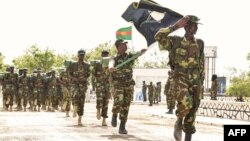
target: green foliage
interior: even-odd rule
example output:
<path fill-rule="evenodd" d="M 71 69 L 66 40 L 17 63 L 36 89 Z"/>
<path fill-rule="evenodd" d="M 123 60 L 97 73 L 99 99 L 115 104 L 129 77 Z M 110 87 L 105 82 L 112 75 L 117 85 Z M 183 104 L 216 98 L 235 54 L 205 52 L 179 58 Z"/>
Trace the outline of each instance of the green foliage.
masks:
<path fill-rule="evenodd" d="M 230 96 L 241 96 L 246 97 L 250 96 L 250 73 L 246 74 L 247 73 L 244 73 L 239 76 L 232 78 L 230 82 L 231 82 L 231 84 L 229 88 L 227 89 L 226 94 Z"/>
<path fill-rule="evenodd" d="M 89 51 L 87 51 L 87 53 L 85 57 L 85 60 L 89 61 L 94 60 L 100 60 L 101 58 L 101 53 L 104 49 L 105 50 L 109 51 L 109 56 L 113 56 L 115 55 L 117 51 L 116 52 L 116 47 L 112 44 L 110 43 L 112 42 L 106 42 L 101 44 L 100 44 L 95 48 Z"/>
<path fill-rule="evenodd" d="M 45 72 L 50 70 L 53 68 L 63 67 L 64 60 L 68 58 L 66 55 L 55 55 L 53 51 L 47 48 L 44 50 L 38 49 L 40 48 L 36 45 L 34 45 L 25 51 L 24 55 L 18 57 L 13 60 L 13 62 L 17 68 L 26 68 L 30 71 L 31 71 L 36 68 L 40 67 Z"/>
<path fill-rule="evenodd" d="M 3 63 L 4 57 L 0 51 L 0 70 L 1 72 L 5 71 L 6 67 L 6 65 L 4 65 L 4 61 Z"/>

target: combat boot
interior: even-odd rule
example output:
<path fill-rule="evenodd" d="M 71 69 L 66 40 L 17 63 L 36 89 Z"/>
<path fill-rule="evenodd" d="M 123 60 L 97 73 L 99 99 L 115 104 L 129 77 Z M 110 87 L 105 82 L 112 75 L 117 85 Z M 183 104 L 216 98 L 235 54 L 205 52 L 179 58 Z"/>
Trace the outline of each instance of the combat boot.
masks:
<path fill-rule="evenodd" d="M 182 123 L 183 119 L 182 118 L 178 118 L 176 122 L 175 121 L 174 130 L 174 137 L 176 141 L 181 141 L 182 139 Z"/>
<path fill-rule="evenodd" d="M 38 107 L 38 112 L 40 112 L 40 107 Z"/>
<path fill-rule="evenodd" d="M 24 112 L 26 112 L 26 107 L 24 107 Z"/>
<path fill-rule="evenodd" d="M 101 118 L 101 111 L 102 110 L 98 109 L 97 110 L 96 116 L 99 121 Z"/>
<path fill-rule="evenodd" d="M 167 111 L 166 114 L 173 114 L 173 109 L 169 109 L 168 113 Z"/>
<path fill-rule="evenodd" d="M 82 122 L 81 119 L 82 121 L 82 116 L 78 116 L 78 126 L 82 126 Z"/>
<path fill-rule="evenodd" d="M 185 136 L 185 141 L 191 141 L 192 135 L 191 133 L 186 133 Z"/>
<path fill-rule="evenodd" d="M 10 112 L 12 112 L 12 106 L 10 106 Z"/>
<path fill-rule="evenodd" d="M 126 120 L 121 120 L 119 129 L 119 133 L 122 134 L 128 134 L 128 133 L 125 127 L 126 123 Z"/>
<path fill-rule="evenodd" d="M 114 127 L 118 126 L 117 125 L 117 114 L 113 114 L 112 116 L 111 125 Z"/>
<path fill-rule="evenodd" d="M 66 117 L 70 117 L 69 112 L 70 111 L 66 111 Z"/>
<path fill-rule="evenodd" d="M 102 122 L 102 126 L 107 126 L 106 119 L 107 118 L 103 118 Z"/>
<path fill-rule="evenodd" d="M 36 106 L 34 106 L 34 111 L 37 111 Z"/>
<path fill-rule="evenodd" d="M 75 118 L 77 115 L 77 106 L 73 106 L 73 117 Z"/>

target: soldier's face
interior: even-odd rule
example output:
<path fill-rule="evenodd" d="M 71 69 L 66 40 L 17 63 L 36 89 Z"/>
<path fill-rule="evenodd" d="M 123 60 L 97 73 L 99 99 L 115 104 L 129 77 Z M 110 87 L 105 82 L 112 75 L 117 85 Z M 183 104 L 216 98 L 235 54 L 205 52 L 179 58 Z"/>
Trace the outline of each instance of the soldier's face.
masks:
<path fill-rule="evenodd" d="M 79 60 L 83 60 L 85 55 L 83 54 L 79 54 L 78 56 Z"/>
<path fill-rule="evenodd" d="M 192 35 L 196 34 L 197 30 L 198 30 L 198 26 L 197 23 L 191 22 L 186 26 L 185 25 L 185 30 L 187 34 Z"/>
<path fill-rule="evenodd" d="M 125 43 L 121 43 L 123 44 L 119 44 L 118 48 L 118 52 L 122 54 L 126 52 L 127 48 L 127 44 Z"/>

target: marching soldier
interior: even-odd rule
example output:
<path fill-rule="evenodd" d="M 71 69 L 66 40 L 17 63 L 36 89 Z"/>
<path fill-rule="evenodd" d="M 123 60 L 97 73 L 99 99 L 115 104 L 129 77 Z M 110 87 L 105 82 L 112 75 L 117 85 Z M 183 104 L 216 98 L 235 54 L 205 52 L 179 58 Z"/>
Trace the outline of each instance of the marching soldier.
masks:
<path fill-rule="evenodd" d="M 168 77 L 169 75 L 167 82 L 165 86 L 164 93 L 166 96 L 167 107 L 169 110 L 169 111 L 165 113 L 168 114 L 173 114 L 173 110 L 175 107 L 175 98 L 173 92 L 174 87 L 173 84 L 173 73 L 170 69 L 170 71 L 168 71 Z"/>
<path fill-rule="evenodd" d="M 8 107 L 11 113 L 12 111 L 13 102 L 14 100 L 14 96 L 16 92 L 17 88 L 18 74 L 16 73 L 14 73 L 14 66 L 10 66 L 9 68 L 9 72 L 4 75 L 3 82 L 5 85 L 5 89 L 4 93 L 5 93 L 3 98 L 5 103 L 4 102 L 6 110 L 8 111 Z"/>
<path fill-rule="evenodd" d="M 27 69 L 22 69 L 22 74 L 19 78 L 18 81 L 18 92 L 20 99 L 20 105 L 23 106 L 24 112 L 26 112 L 26 108 L 28 100 L 28 97 L 30 93 L 30 79 L 27 75 Z M 20 107 L 20 111 L 22 108 L 23 107 Z"/>
<path fill-rule="evenodd" d="M 84 62 L 85 52 L 84 50 L 79 50 L 78 53 L 78 62 L 72 63 L 69 67 L 69 74 L 71 78 L 72 82 L 74 86 L 73 95 L 73 109 L 74 109 L 73 113 L 73 117 L 76 117 L 76 111 L 78 115 L 78 125 L 81 126 L 82 126 L 82 117 L 84 112 L 84 108 L 86 92 L 88 87 L 88 79 L 90 75 L 90 65 Z"/>
<path fill-rule="evenodd" d="M 32 101 L 33 105 L 34 111 L 36 111 L 36 107 L 38 108 L 38 112 L 40 112 L 40 108 L 42 103 L 42 99 L 44 92 L 43 94 L 44 88 L 44 78 L 41 74 L 41 68 L 38 68 L 36 72 L 36 74 L 34 74 L 31 80 L 32 80 L 33 92 L 33 99 L 31 99 L 33 102 Z"/>
<path fill-rule="evenodd" d="M 185 141 L 191 141 L 192 134 L 196 133 L 195 125 L 195 121 L 196 113 L 198 109 L 200 102 L 201 89 L 203 84 L 204 76 L 204 42 L 200 39 L 196 39 L 194 36 L 198 29 L 198 24 L 199 18 L 193 15 L 189 15 L 182 18 L 174 24 L 168 27 L 160 29 L 155 35 L 155 39 L 159 42 L 159 48 L 162 50 L 167 50 L 174 53 L 173 61 L 174 75 L 174 86 L 175 96 L 178 103 L 176 112 L 177 120 L 174 127 L 174 136 L 177 141 L 182 141 L 182 129 L 185 133 Z M 185 33 L 184 37 L 174 36 L 170 36 L 169 34 L 180 28 L 185 28 Z"/>
<path fill-rule="evenodd" d="M 134 61 L 132 61 L 117 69 L 116 69 L 112 67 L 110 69 L 113 82 L 114 94 L 114 101 L 112 109 L 112 119 L 111 123 L 113 127 L 117 127 L 117 117 L 119 112 L 119 117 L 120 121 L 119 133 L 122 134 L 127 134 L 127 131 L 125 127 L 127 122 L 129 109 L 133 94 L 134 89 L 134 85 L 135 83 L 133 79 L 133 67 Z M 116 56 L 115 58 L 114 56 L 114 66 L 116 66 L 124 62 L 133 56 L 133 54 L 130 54 L 126 53 L 127 47 L 127 42 L 123 42 L 125 41 L 121 39 L 117 39 L 115 43 L 116 48 L 118 52 Z M 143 49 L 140 54 L 144 53 L 147 49 Z"/>
<path fill-rule="evenodd" d="M 94 79 L 95 77 L 96 83 L 96 103 L 97 115 L 97 119 L 100 120 L 102 116 L 103 120 L 102 121 L 102 126 L 107 126 L 106 122 L 106 118 L 108 118 L 107 113 L 108 109 L 108 105 L 110 97 L 110 87 L 109 80 L 110 74 L 108 70 L 108 64 L 105 64 L 104 59 L 106 57 L 108 57 L 109 53 L 109 52 L 104 50 L 101 55 L 103 59 L 102 58 L 102 62 L 98 63 L 95 64 L 92 72 Z"/>

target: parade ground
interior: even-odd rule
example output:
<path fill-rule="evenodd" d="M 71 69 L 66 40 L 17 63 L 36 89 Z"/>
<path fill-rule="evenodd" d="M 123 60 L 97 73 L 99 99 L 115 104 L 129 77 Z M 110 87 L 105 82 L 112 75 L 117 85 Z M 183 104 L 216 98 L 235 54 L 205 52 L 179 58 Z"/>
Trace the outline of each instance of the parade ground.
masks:
<path fill-rule="evenodd" d="M 111 117 L 111 113 L 112 101 L 110 101 L 109 108 L 108 126 L 106 127 L 101 126 L 101 120 L 97 120 L 96 116 L 95 101 L 93 100 L 85 104 L 85 111 L 83 119 L 83 126 L 77 126 L 77 118 L 72 118 L 72 111 L 70 114 L 71 117 L 66 118 L 65 113 L 60 111 L 52 112 L 40 111 L 42 112 L 26 111 L 28 112 L 15 111 L 15 107 L 13 112 L 3 111 L 2 106 L 0 109 L 0 141 L 80 141 L 109 140 L 120 141 L 118 140 L 141 141 L 174 141 L 173 132 L 173 128 L 175 120 L 175 115 L 169 115 L 164 113 L 167 111 L 165 102 L 151 107 L 146 102 L 132 102 L 130 109 L 129 118 L 127 125 L 128 135 L 120 135 L 118 132 L 118 127 L 115 128 L 110 125 Z M 209 141 L 214 140 L 219 141 L 223 141 L 223 124 L 250 124 L 250 122 L 245 121 L 233 120 L 218 118 L 213 118 L 198 116 L 196 124 L 197 128 L 197 132 L 193 136 L 192 141 Z"/>

